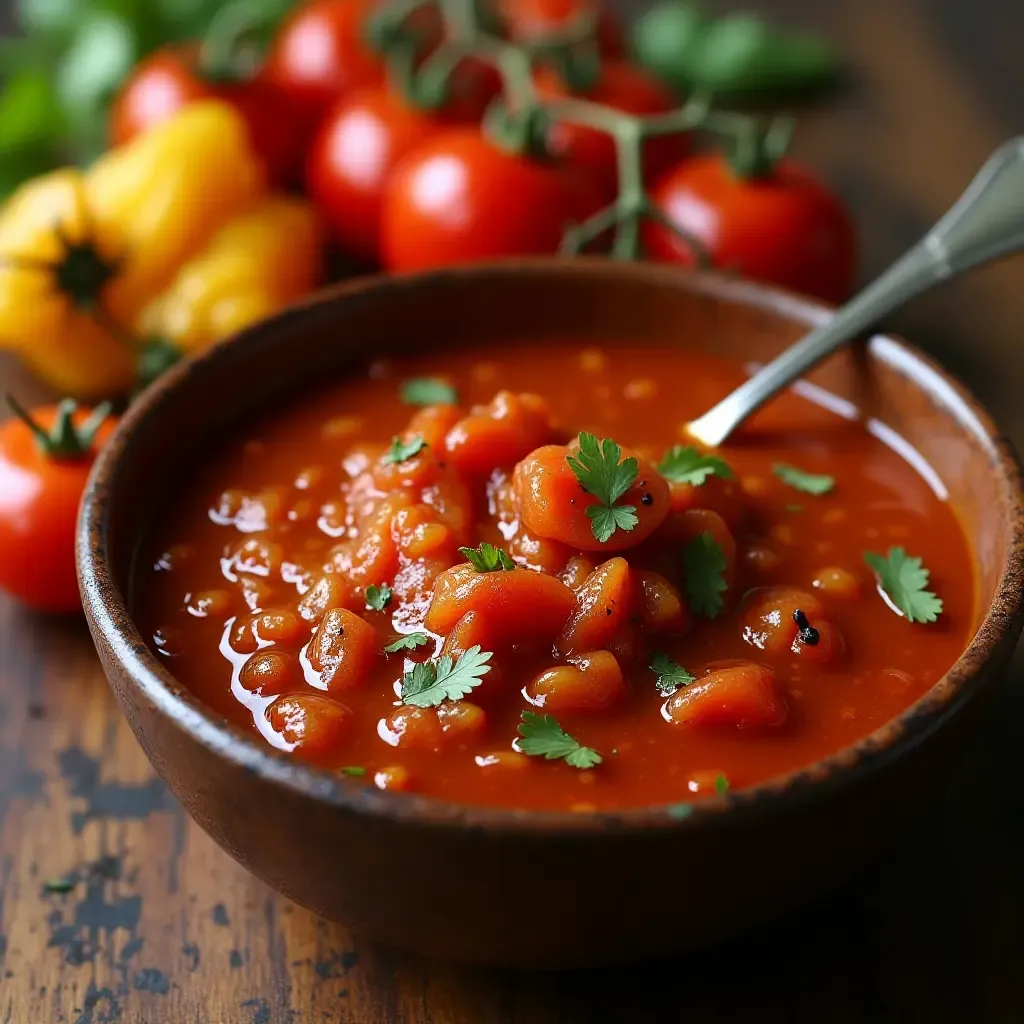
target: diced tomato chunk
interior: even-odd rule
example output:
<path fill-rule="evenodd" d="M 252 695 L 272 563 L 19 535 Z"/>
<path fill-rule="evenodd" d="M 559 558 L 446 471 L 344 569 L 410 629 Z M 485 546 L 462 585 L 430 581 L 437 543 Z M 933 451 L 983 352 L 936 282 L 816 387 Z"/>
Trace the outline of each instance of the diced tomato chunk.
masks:
<path fill-rule="evenodd" d="M 319 625 L 309 645 L 309 659 L 313 668 L 321 674 L 321 679 L 330 693 L 356 688 L 365 683 L 381 650 L 381 646 L 376 632 L 364 619 L 349 610 L 336 608 L 328 611 Z"/>
<path fill-rule="evenodd" d="M 664 577 L 656 572 L 642 570 L 634 572 L 636 588 L 636 603 L 643 626 L 648 632 L 658 635 L 682 635 L 691 629 L 690 613 L 677 588 Z"/>
<path fill-rule="evenodd" d="M 581 555 L 573 555 L 568 561 L 560 576 L 564 583 L 573 591 L 577 592 L 596 567 L 596 563 L 589 556 Z"/>
<path fill-rule="evenodd" d="M 671 511 L 679 513 L 695 509 L 706 509 L 716 512 L 723 520 L 733 534 L 737 533 L 743 525 L 746 511 L 742 487 L 738 481 L 710 475 L 702 485 L 698 486 L 683 483 L 669 482 Z"/>
<path fill-rule="evenodd" d="M 315 763 L 328 764 L 336 760 L 351 725 L 353 714 L 349 707 L 321 694 L 299 694 L 276 699 L 266 711 L 266 719 L 282 741 L 305 758 Z"/>
<path fill-rule="evenodd" d="M 384 735 L 388 743 L 400 748 L 430 751 L 438 750 L 442 744 L 443 734 L 436 710 L 432 708 L 424 708 L 403 706 L 394 710 L 384 722 Z"/>
<path fill-rule="evenodd" d="M 625 696 L 627 689 L 622 670 L 616 658 L 609 651 L 592 651 L 574 658 L 571 664 L 555 666 L 543 672 L 527 685 L 526 691 L 531 703 L 556 716 L 563 713 L 600 711 L 615 704 Z"/>
<path fill-rule="evenodd" d="M 443 459 L 445 436 L 459 420 L 462 414 L 457 405 L 441 404 L 421 407 L 411 417 L 407 431 L 410 435 L 422 437 L 432 451 Z"/>
<path fill-rule="evenodd" d="M 487 726 L 487 716 L 485 710 L 477 704 L 465 700 L 456 702 L 447 702 L 436 708 L 436 716 L 441 726 L 444 742 L 450 746 L 479 739 L 485 734 Z"/>
<path fill-rule="evenodd" d="M 273 696 L 297 687 L 303 680 L 302 671 L 297 658 L 292 654 L 278 650 L 265 650 L 253 654 L 242 667 L 239 674 L 239 682 L 247 691 L 263 696 Z"/>
<path fill-rule="evenodd" d="M 752 663 L 717 670 L 680 689 L 668 699 L 665 705 L 665 716 L 673 723 L 694 726 L 729 726 L 745 729 L 782 726 L 788 715 L 785 699 L 777 684 L 774 672 L 768 667 Z"/>
<path fill-rule="evenodd" d="M 575 593 L 576 607 L 556 641 L 556 646 L 563 654 L 600 649 L 606 645 L 622 626 L 628 623 L 633 608 L 633 586 L 630 567 L 623 557 L 615 557 L 599 565 Z"/>
<path fill-rule="evenodd" d="M 479 573 L 469 562 L 451 567 L 438 577 L 425 621 L 426 629 L 439 634 L 448 634 L 467 611 L 479 612 L 497 644 L 542 639 L 552 639 L 558 634 L 575 607 L 575 596 L 558 578 L 523 569 Z"/>
<path fill-rule="evenodd" d="M 489 405 L 472 413 L 455 424 L 447 435 L 445 445 L 451 464 L 462 474 L 485 477 L 496 467 L 510 466 L 550 439 L 552 431 L 549 407 L 545 399 L 533 394 L 517 394 L 504 390 L 497 393 Z"/>
<path fill-rule="evenodd" d="M 307 622 L 318 623 L 330 608 L 346 607 L 355 611 L 362 603 L 356 596 L 355 589 L 346 578 L 337 573 L 328 573 L 319 577 L 302 597 L 298 603 L 298 614 Z"/>
<path fill-rule="evenodd" d="M 668 486 L 662 477 L 644 459 L 638 459 L 638 474 L 634 483 L 615 504 L 632 507 L 639 522 L 630 530 L 616 529 L 605 542 L 598 541 L 593 532 L 593 520 L 587 516 L 587 509 L 600 504 L 598 499 L 584 490 L 566 459 L 578 449 L 574 446 L 548 445 L 531 452 L 516 466 L 513 479 L 522 521 L 532 534 L 562 542 L 579 550 L 612 553 L 634 547 L 646 539 L 661 525 L 669 511 Z M 623 459 L 632 454 L 623 449 Z"/>
<path fill-rule="evenodd" d="M 787 587 L 770 587 L 753 591 L 748 598 L 740 619 L 743 639 L 772 658 L 794 655 L 817 664 L 828 665 L 840 660 L 845 646 L 841 634 L 829 617 L 820 599 L 808 591 Z M 812 629 L 809 635 L 797 621 L 798 617 Z"/>

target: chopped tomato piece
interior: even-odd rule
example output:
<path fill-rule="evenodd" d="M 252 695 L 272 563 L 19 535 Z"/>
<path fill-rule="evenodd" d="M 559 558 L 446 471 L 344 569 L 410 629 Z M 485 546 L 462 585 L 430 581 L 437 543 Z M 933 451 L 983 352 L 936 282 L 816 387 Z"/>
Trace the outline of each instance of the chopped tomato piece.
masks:
<path fill-rule="evenodd" d="M 769 668 L 751 662 L 712 672 L 695 682 L 683 687 L 670 697 L 665 705 L 665 714 L 672 723 L 696 726 L 732 726 L 741 729 L 782 726 L 786 721 L 788 712 L 784 698 L 776 682 L 775 673 Z"/>
<path fill-rule="evenodd" d="M 267 721 L 290 750 L 301 753 L 303 757 L 314 763 L 328 765 L 337 759 L 351 727 L 353 714 L 349 707 L 321 694 L 298 694 L 276 699 L 266 711 Z"/>
<path fill-rule="evenodd" d="M 555 666 L 543 672 L 527 685 L 526 691 L 531 703 L 554 715 L 576 712 L 599 711 L 615 704 L 626 695 L 627 688 L 623 673 L 616 658 L 609 651 L 593 651 L 574 658 L 571 664 Z"/>
<path fill-rule="evenodd" d="M 598 566 L 575 593 L 576 607 L 556 641 L 556 647 L 564 654 L 603 648 L 629 620 L 633 605 L 633 585 L 629 565 L 623 557 L 616 557 Z"/>
<path fill-rule="evenodd" d="M 550 439 L 552 430 L 549 407 L 545 399 L 533 394 L 517 394 L 504 390 L 498 392 L 488 406 L 476 410 L 453 426 L 447 436 L 445 444 L 451 464 L 461 473 L 485 477 L 496 467 L 510 466 Z"/>
<path fill-rule="evenodd" d="M 328 611 L 317 628 L 309 647 L 309 660 L 314 669 L 321 674 L 321 679 L 329 692 L 342 691 L 359 687 L 366 681 L 381 648 L 376 631 L 361 617 L 346 609 L 335 608 Z"/>
<path fill-rule="evenodd" d="M 691 629 L 691 619 L 690 614 L 677 588 L 664 577 L 656 572 L 641 570 L 634 573 L 636 588 L 636 595 L 635 599 L 643 626 L 648 632 L 658 635 L 682 635 Z"/>
<path fill-rule="evenodd" d="M 671 510 L 678 513 L 696 509 L 707 509 L 718 513 L 732 533 L 738 532 L 744 524 L 746 510 L 743 499 L 743 489 L 736 479 L 727 479 L 714 475 L 708 477 L 701 486 L 683 483 L 669 482 Z"/>
<path fill-rule="evenodd" d="M 828 616 L 820 599 L 807 591 L 786 587 L 771 587 L 753 591 L 749 596 L 741 617 L 742 636 L 745 641 L 772 657 L 796 655 L 814 663 L 826 665 L 836 662 L 843 654 L 844 644 L 841 634 Z"/>

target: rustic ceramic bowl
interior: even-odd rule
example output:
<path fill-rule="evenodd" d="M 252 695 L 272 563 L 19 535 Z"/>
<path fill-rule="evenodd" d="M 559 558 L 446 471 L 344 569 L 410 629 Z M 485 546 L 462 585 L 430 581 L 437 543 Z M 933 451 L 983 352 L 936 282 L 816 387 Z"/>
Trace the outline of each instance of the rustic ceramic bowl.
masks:
<path fill-rule="evenodd" d="M 973 547 L 979 598 L 976 636 L 952 670 L 908 711 L 855 746 L 793 775 L 692 806 L 585 815 L 483 809 L 373 789 L 304 767 L 212 713 L 154 657 L 133 623 L 128 599 L 133 553 L 160 503 L 227 425 L 267 398 L 337 374 L 364 354 L 522 338 L 624 339 L 707 348 L 756 360 L 770 357 L 829 314 L 819 306 L 762 287 L 655 266 L 543 261 L 452 270 L 402 279 L 363 279 L 332 289 L 171 371 L 132 407 L 93 471 L 82 509 L 76 552 L 86 612 L 109 681 L 151 762 L 195 819 L 236 859 L 279 891 L 366 937 L 439 956 L 486 963 L 560 967 L 639 959 L 715 942 L 797 904 L 840 879 L 889 837 L 938 784 L 980 696 L 1002 672 L 1021 630 L 1024 563 L 1021 471 L 1015 455 L 976 400 L 913 347 L 884 336 L 832 359 L 812 379 L 887 423 L 925 457 L 943 478 Z"/>

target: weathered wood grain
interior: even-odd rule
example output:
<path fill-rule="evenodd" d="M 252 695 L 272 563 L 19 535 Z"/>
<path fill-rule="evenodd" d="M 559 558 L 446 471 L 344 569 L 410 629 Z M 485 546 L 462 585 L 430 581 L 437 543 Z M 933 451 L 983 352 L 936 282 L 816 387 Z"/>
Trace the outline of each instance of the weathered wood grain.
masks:
<path fill-rule="evenodd" d="M 188 820 L 155 777 L 112 704 L 82 624 L 30 616 L 0 600 L 0 1024 L 308 1024 L 587 1024 L 685 1020 L 690 1024 L 748 1021 L 870 1024 L 1010 1024 L 1024 1019 L 1024 764 L 1019 752 L 1024 693 L 1009 685 L 942 802 L 889 857 L 830 898 L 730 947 L 638 969 L 555 976 L 472 971 L 354 945 L 345 933 L 288 903 L 245 874 Z M 865 274 L 875 273 L 913 241 L 956 195 L 992 147 L 1024 124 L 1024 92 L 1017 43 L 1024 29 L 1024 8 L 997 0 L 869 0 L 824 4 L 817 0 L 765 0 L 760 5 L 799 24 L 817 24 L 841 42 L 852 66 L 849 90 L 805 117 L 796 153 L 822 169 L 850 197 L 863 231 Z M 957 370 L 986 398 L 1017 442 L 1024 442 L 1024 409 L 1018 385 L 1024 365 L 1024 264 L 1016 259 L 924 299 L 898 318 L 897 325 Z M 30 384 L 7 362 L 0 362 L 0 382 L 31 397 Z M 553 907 L 538 919 L 537 928 L 573 928 Z M 71 893 L 47 893 L 44 882 L 57 877 L 75 881 Z M 609 908 L 609 925 L 629 908 Z M 664 884 L 683 884 L 668 867 Z"/>

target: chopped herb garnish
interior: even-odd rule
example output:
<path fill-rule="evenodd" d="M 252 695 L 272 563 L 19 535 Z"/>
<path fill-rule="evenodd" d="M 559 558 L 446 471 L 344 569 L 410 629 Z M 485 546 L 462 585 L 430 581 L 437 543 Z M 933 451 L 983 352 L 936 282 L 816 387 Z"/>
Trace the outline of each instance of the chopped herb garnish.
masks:
<path fill-rule="evenodd" d="M 715 779 L 714 788 L 719 795 L 723 795 L 729 791 L 730 785 L 728 778 L 724 775 L 719 774 Z"/>
<path fill-rule="evenodd" d="M 393 437 L 390 447 L 383 457 L 384 462 L 390 464 L 397 464 L 412 458 L 421 452 L 428 445 L 422 436 L 417 435 L 407 442 L 403 442 L 398 436 Z"/>
<path fill-rule="evenodd" d="M 638 462 L 633 456 L 620 462 L 622 454 L 620 447 L 611 439 L 598 440 L 594 435 L 583 432 L 579 434 L 579 454 L 566 456 L 566 460 L 584 490 L 595 497 L 600 504 L 588 506 L 585 513 L 592 521 L 592 534 L 601 543 L 606 543 L 617 529 L 631 531 L 638 523 L 635 506 L 614 504 L 633 486 L 638 474 Z"/>
<path fill-rule="evenodd" d="M 893 606 L 911 622 L 934 623 L 943 610 L 943 600 L 927 588 L 930 576 L 929 570 L 923 567 L 921 558 L 908 556 L 902 547 L 890 547 L 885 557 L 873 552 L 864 552 L 864 560 L 877 576 L 879 585 Z"/>
<path fill-rule="evenodd" d="M 548 759 L 564 759 L 570 766 L 582 769 L 589 769 L 601 764 L 603 759 L 597 751 L 584 745 L 563 730 L 552 715 L 546 714 L 542 716 L 530 711 L 523 711 L 518 731 L 520 735 L 519 747 L 522 752 L 530 756 L 542 756 Z"/>
<path fill-rule="evenodd" d="M 788 504 L 785 506 L 785 510 L 792 513 L 799 513 L 803 511 L 804 507 L 799 504 Z"/>
<path fill-rule="evenodd" d="M 728 563 L 725 553 L 708 530 L 687 543 L 683 556 L 685 587 L 691 612 L 715 619 L 724 605 L 723 592 L 728 588 L 723 575 Z"/>
<path fill-rule="evenodd" d="M 43 883 L 44 890 L 49 893 L 60 894 L 68 893 L 74 889 L 76 884 L 76 879 L 69 877 L 60 877 L 48 879 Z"/>
<path fill-rule="evenodd" d="M 390 644 L 384 647 L 384 653 L 391 654 L 406 650 L 414 650 L 429 643 L 431 638 L 426 632 L 414 632 L 399 637 Z"/>
<path fill-rule="evenodd" d="M 338 774 L 353 777 L 361 777 L 366 775 L 367 769 L 362 766 L 346 766 L 338 769 Z"/>
<path fill-rule="evenodd" d="M 656 685 L 661 694 L 666 697 L 670 696 L 679 689 L 695 681 L 695 677 L 661 651 L 653 655 L 649 664 L 649 669 L 656 674 Z"/>
<path fill-rule="evenodd" d="M 459 700 L 480 684 L 483 676 L 492 668 L 487 662 L 492 658 L 492 652 L 482 652 L 480 646 L 476 645 L 468 650 L 455 661 L 451 655 L 445 655 L 436 662 L 427 662 L 416 665 L 403 676 L 401 687 L 401 699 L 406 704 L 424 708 L 437 706 L 446 700 Z"/>
<path fill-rule="evenodd" d="M 720 458 L 705 454 L 695 447 L 677 445 L 667 451 L 657 469 L 666 479 L 676 483 L 702 486 L 710 476 L 718 476 L 724 479 L 732 479 L 734 475 L 727 463 Z"/>
<path fill-rule="evenodd" d="M 790 465 L 784 464 L 775 464 L 772 471 L 782 482 L 796 490 L 812 495 L 819 496 L 825 495 L 834 489 L 836 482 L 834 477 L 827 475 L 812 474 Z"/>
<path fill-rule="evenodd" d="M 403 402 L 412 405 L 458 404 L 459 398 L 457 390 L 449 384 L 436 378 L 417 378 L 404 381 L 401 387 L 400 395 Z"/>
<path fill-rule="evenodd" d="M 478 548 L 460 547 L 459 551 L 470 561 L 476 571 L 482 573 L 497 571 L 510 571 L 516 569 L 516 564 L 506 552 L 486 542 L 482 542 Z"/>
<path fill-rule="evenodd" d="M 383 583 L 378 586 L 371 584 L 365 588 L 365 599 L 367 607 L 378 612 L 383 611 L 391 601 L 393 596 L 393 591 L 387 583 Z"/>
<path fill-rule="evenodd" d="M 669 817 L 676 820 L 684 820 L 692 816 L 693 808 L 692 804 L 684 802 L 668 805 L 666 810 Z"/>

